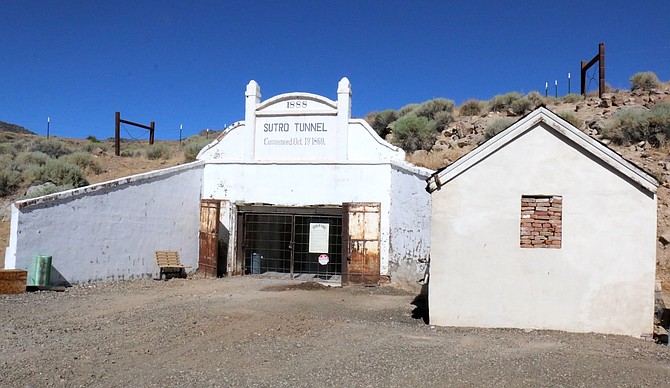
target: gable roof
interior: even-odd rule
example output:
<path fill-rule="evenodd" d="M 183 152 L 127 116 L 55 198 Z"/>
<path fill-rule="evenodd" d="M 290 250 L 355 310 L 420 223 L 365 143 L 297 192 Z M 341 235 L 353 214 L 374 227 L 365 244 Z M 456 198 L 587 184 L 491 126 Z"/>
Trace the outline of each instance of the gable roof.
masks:
<path fill-rule="evenodd" d="M 431 193 L 439 189 L 453 179 L 493 153 L 516 139 L 522 134 L 534 128 L 543 123 L 573 142 L 585 152 L 592 155 L 652 193 L 657 191 L 658 181 L 649 174 L 626 159 L 599 141 L 587 135 L 545 107 L 540 107 L 535 110 L 492 138 L 451 164 L 435 172 L 427 181 L 427 191 Z"/>

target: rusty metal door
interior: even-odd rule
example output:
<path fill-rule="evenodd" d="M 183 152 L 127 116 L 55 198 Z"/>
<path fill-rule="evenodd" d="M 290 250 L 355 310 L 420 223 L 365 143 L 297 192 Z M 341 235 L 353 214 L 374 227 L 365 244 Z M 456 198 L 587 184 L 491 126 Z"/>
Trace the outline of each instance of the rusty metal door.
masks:
<path fill-rule="evenodd" d="M 220 201 L 216 200 L 202 200 L 200 211 L 199 250 L 199 254 L 198 273 L 207 276 L 217 277 L 218 251 L 218 228 L 220 209 Z"/>
<path fill-rule="evenodd" d="M 343 270 L 342 279 L 342 284 L 379 285 L 380 277 L 381 207 L 381 203 L 343 203 L 343 245 L 345 249 L 342 266 Z"/>

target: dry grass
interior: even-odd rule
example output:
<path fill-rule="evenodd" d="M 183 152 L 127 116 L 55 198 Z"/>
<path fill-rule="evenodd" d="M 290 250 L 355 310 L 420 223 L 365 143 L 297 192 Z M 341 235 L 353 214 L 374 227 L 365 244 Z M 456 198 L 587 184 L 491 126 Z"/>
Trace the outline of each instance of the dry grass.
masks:
<path fill-rule="evenodd" d="M 407 161 L 417 166 L 423 167 L 435 170 L 442 168 L 450 164 L 471 150 L 471 148 L 465 148 L 455 149 L 451 148 L 446 150 L 432 151 L 428 152 L 424 151 L 419 151 L 406 155 L 406 161 Z"/>

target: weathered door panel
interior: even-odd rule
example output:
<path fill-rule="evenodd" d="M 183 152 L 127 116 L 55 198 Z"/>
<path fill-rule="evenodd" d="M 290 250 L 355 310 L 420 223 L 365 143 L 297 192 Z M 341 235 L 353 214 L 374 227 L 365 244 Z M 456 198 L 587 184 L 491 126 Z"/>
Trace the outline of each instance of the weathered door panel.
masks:
<path fill-rule="evenodd" d="M 235 275 L 245 275 L 245 270 L 244 266 L 245 264 L 245 254 L 246 242 L 244 238 L 246 227 L 244 214 L 238 214 L 237 217 L 236 238 L 235 253 L 235 263 L 233 273 Z"/>
<path fill-rule="evenodd" d="M 381 207 L 379 203 L 344 203 L 343 208 L 343 241 L 345 252 L 343 256 L 343 267 L 342 284 L 350 284 L 375 285 L 380 282 L 380 275 Z"/>
<path fill-rule="evenodd" d="M 218 226 L 220 210 L 220 202 L 217 200 L 201 200 L 201 206 L 199 240 L 199 254 L 198 273 L 207 276 L 217 277 L 218 251 Z"/>

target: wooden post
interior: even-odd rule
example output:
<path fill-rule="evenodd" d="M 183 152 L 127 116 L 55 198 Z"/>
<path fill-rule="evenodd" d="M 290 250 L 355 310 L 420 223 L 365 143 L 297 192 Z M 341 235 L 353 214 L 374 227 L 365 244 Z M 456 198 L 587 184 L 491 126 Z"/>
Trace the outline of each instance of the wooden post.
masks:
<path fill-rule="evenodd" d="M 115 117 L 115 156 L 120 156 L 120 112 L 116 112 Z"/>
<path fill-rule="evenodd" d="M 586 81 L 585 83 L 586 75 L 586 71 L 585 66 L 586 62 L 582 60 L 581 62 L 580 71 L 580 94 L 584 95 L 585 97 L 586 91 Z"/>
<path fill-rule="evenodd" d="M 599 43 L 599 51 L 597 55 L 587 63 L 585 61 L 581 61 L 581 85 L 580 91 L 582 95 L 586 95 L 586 71 L 597 62 L 599 63 L 599 95 L 600 99 L 605 90 L 605 55 L 604 51 L 605 47 L 604 43 Z"/>
<path fill-rule="evenodd" d="M 605 91 L 605 47 L 604 43 L 600 43 L 599 46 L 599 97 L 602 98 L 602 96 Z"/>
<path fill-rule="evenodd" d="M 141 124 L 126 120 L 122 120 L 120 117 L 120 112 L 116 112 L 115 121 L 115 155 L 120 156 L 120 123 L 136 126 L 137 127 L 146 129 L 150 131 L 150 137 L 149 141 L 151 145 L 154 144 L 154 140 L 155 122 L 152 121 L 149 126 Z"/>
<path fill-rule="evenodd" d="M 149 144 L 152 145 L 154 144 L 154 138 L 155 126 L 155 122 L 151 121 L 153 122 L 150 122 L 150 133 Z"/>

